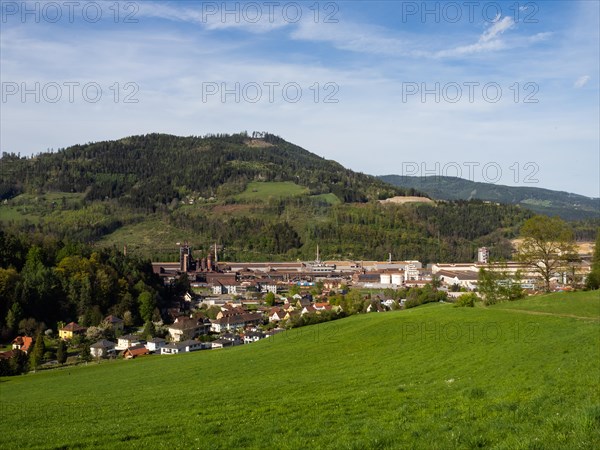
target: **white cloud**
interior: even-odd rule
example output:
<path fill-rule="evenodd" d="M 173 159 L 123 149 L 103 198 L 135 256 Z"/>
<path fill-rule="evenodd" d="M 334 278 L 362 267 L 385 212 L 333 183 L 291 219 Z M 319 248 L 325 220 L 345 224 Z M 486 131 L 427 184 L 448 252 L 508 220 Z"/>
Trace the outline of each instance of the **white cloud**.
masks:
<path fill-rule="evenodd" d="M 504 41 L 500 40 L 500 36 L 506 31 L 514 27 L 514 21 L 511 17 L 507 16 L 501 19 L 497 15 L 495 20 L 484 32 L 479 38 L 477 43 L 471 44 L 437 52 L 436 56 L 441 58 L 448 57 L 462 56 L 489 51 L 495 51 L 504 49 L 508 47 Z"/>
<path fill-rule="evenodd" d="M 589 81 L 592 78 L 588 75 L 584 75 L 580 77 L 575 81 L 574 86 L 576 88 L 581 88 L 585 86 Z"/>
<path fill-rule="evenodd" d="M 288 25 L 292 22 L 286 19 L 283 14 L 275 14 L 275 9 L 270 9 L 268 4 L 253 2 L 244 4 L 240 2 L 234 2 L 226 6 L 225 2 L 201 2 L 196 8 L 184 7 L 173 7 L 165 3 L 153 2 L 142 2 L 140 8 L 140 15 L 146 17 L 197 24 L 208 30 L 240 29 L 253 33 L 265 33 Z"/>
<path fill-rule="evenodd" d="M 510 16 L 506 16 L 500 20 L 500 16 L 497 16 L 495 20 L 492 24 L 480 37 L 479 42 L 487 42 L 494 39 L 498 36 L 502 34 L 506 31 L 514 27 L 514 20 Z"/>

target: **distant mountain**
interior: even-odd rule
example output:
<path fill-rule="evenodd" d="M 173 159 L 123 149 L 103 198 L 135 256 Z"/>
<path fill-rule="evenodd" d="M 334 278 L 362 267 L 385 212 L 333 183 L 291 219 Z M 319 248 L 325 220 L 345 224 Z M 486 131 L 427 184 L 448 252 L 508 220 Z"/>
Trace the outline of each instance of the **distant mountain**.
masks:
<path fill-rule="evenodd" d="M 17 233 L 32 233 L 45 237 L 87 242 L 122 249 L 126 246 L 128 254 L 141 254 L 158 259 L 177 258 L 177 242 L 188 242 L 199 256 L 218 243 L 222 260 L 307 260 L 314 258 L 317 243 L 323 257 L 329 259 L 387 259 L 390 252 L 393 258 L 448 262 L 474 260 L 479 245 L 490 248 L 494 258 L 511 258 L 511 239 L 515 237 L 521 223 L 534 213 L 517 205 L 497 205 L 476 201 L 395 203 L 382 205 L 379 200 L 402 196 L 420 196 L 416 189 L 393 186 L 375 177 L 355 172 L 270 134 L 255 139 L 242 133 L 231 135 L 211 135 L 203 137 L 180 137 L 158 133 L 80 145 L 27 158 L 5 152 L 0 159 L 0 228 Z"/>
<path fill-rule="evenodd" d="M 515 187 L 471 181 L 454 177 L 435 176 L 429 177 L 417 177 L 393 175 L 379 176 L 382 181 L 407 189 L 415 189 L 426 193 L 434 199 L 447 200 L 470 200 L 474 199 L 516 205 L 520 205 L 537 213 L 549 215 L 557 215 L 568 220 L 592 219 L 600 217 L 600 199 L 588 197 L 576 194 L 533 187 Z"/>

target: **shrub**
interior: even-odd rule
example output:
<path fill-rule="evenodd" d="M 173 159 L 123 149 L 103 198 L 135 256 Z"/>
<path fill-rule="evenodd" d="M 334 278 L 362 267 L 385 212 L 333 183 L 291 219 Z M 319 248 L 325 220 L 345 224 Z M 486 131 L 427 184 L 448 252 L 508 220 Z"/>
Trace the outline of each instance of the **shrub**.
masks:
<path fill-rule="evenodd" d="M 475 303 L 478 299 L 477 295 L 474 293 L 466 293 L 458 297 L 454 305 L 456 307 L 474 307 Z"/>

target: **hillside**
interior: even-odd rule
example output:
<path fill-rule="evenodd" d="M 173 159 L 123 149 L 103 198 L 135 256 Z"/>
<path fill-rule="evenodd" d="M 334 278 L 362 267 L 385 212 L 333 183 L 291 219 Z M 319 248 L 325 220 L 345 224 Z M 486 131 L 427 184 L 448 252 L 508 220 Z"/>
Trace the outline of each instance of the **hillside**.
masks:
<path fill-rule="evenodd" d="M 600 301 L 596 293 L 555 294 L 487 308 L 454 308 L 448 304 L 434 304 L 403 311 L 363 315 L 293 330 L 256 343 L 227 350 L 212 350 L 177 356 L 158 356 L 57 370 L 0 380 L 0 403 L 4 425 L 0 440 L 1 448 L 267 448 L 488 448 L 511 449 L 542 448 L 598 448 L 600 444 L 600 404 L 599 361 Z"/>
<path fill-rule="evenodd" d="M 499 206 L 478 202 L 379 204 L 378 200 L 401 196 L 419 195 L 417 191 L 392 186 L 374 177 L 354 172 L 272 135 L 252 140 L 246 134 L 201 137 L 182 137 L 152 134 L 77 146 L 28 158 L 4 154 L 1 161 L 0 194 L 4 200 L 0 205 L 0 223 L 7 231 L 32 233 L 122 249 L 127 244 L 128 251 L 146 257 L 166 259 L 176 257 L 177 242 L 188 241 L 196 251 L 205 252 L 216 242 L 223 246 L 221 258 L 233 260 L 313 259 L 318 242 L 325 259 L 385 259 L 391 252 L 394 258 L 447 261 L 473 260 L 478 246 L 491 247 L 495 258 L 510 258 L 512 250 L 509 239 L 514 238 L 519 226 L 531 213 L 517 205 Z"/>
<path fill-rule="evenodd" d="M 519 205 L 540 214 L 557 215 L 567 220 L 594 219 L 600 218 L 600 199 L 564 192 L 532 187 L 515 187 L 479 182 L 453 177 L 436 176 L 430 177 L 387 175 L 378 178 L 386 182 L 399 187 L 421 191 L 436 199 L 447 200 L 466 200 L 477 199 L 487 201 Z"/>
<path fill-rule="evenodd" d="M 0 199 L 9 198 L 21 192 L 76 192 L 85 194 L 85 200 L 118 199 L 121 204 L 153 209 L 188 196 L 199 198 L 220 197 L 243 191 L 249 181 L 289 181 L 307 187 L 313 195 L 332 193 L 345 202 L 360 202 L 403 194 L 406 190 L 392 187 L 372 177 L 347 170 L 336 162 L 327 160 L 272 135 L 266 135 L 264 139 L 254 140 L 243 134 L 203 137 L 181 137 L 157 134 L 133 136 L 119 140 L 78 145 L 53 153 L 45 153 L 31 159 L 22 159 L 5 156 L 2 160 L 3 170 L 0 194 Z"/>

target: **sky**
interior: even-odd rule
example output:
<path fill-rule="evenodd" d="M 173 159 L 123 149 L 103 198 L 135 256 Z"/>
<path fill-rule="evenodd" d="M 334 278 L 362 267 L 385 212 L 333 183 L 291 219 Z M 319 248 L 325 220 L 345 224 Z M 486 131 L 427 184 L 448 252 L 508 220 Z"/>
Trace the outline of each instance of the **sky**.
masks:
<path fill-rule="evenodd" d="M 600 1 L 477 2 L 325 1 L 292 2 L 94 1 L 1 1 L 0 27 L 0 151 L 31 155 L 72 145 L 156 132 L 185 136 L 224 133 L 267 131 L 356 171 L 376 175 L 449 175 L 479 181 L 559 190 L 600 197 L 600 34 Z"/>

